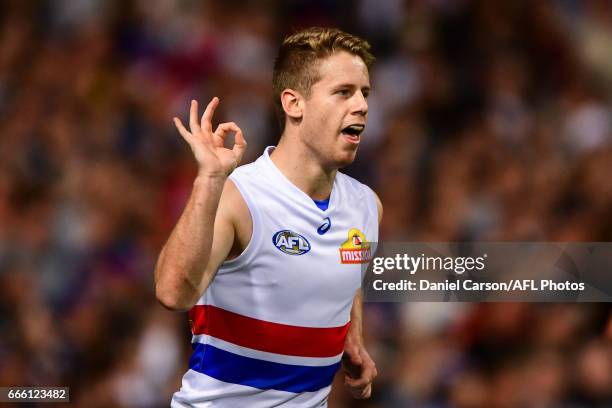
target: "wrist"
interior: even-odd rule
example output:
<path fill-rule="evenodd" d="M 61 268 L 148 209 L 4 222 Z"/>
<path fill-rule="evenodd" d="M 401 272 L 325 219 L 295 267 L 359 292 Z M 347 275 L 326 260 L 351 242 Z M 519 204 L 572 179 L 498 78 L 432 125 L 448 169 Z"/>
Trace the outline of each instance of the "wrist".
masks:
<path fill-rule="evenodd" d="M 194 185 L 218 186 L 223 186 L 228 177 L 228 174 L 216 173 L 198 173 L 194 181 Z"/>
<path fill-rule="evenodd" d="M 199 178 L 216 180 L 217 179 L 221 179 L 225 181 L 233 171 L 235 167 L 229 168 L 225 168 L 222 166 L 210 165 L 212 166 L 198 166 L 198 170 L 197 177 Z"/>
<path fill-rule="evenodd" d="M 362 345 L 363 343 L 363 337 L 362 339 L 361 331 L 357 329 L 353 329 L 355 330 L 349 330 L 345 339 L 345 345 L 347 346 L 358 347 Z"/>

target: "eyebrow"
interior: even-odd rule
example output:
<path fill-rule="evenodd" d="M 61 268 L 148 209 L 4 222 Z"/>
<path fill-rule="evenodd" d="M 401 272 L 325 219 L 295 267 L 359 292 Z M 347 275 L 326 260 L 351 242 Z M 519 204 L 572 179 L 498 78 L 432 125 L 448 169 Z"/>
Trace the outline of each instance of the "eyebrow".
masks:
<path fill-rule="evenodd" d="M 342 84 L 341 84 L 334 86 L 334 89 L 345 88 L 349 88 L 353 89 L 358 87 L 354 84 L 344 83 Z M 369 86 L 365 86 L 360 88 L 361 90 L 370 91 L 371 91 L 371 87 Z"/>

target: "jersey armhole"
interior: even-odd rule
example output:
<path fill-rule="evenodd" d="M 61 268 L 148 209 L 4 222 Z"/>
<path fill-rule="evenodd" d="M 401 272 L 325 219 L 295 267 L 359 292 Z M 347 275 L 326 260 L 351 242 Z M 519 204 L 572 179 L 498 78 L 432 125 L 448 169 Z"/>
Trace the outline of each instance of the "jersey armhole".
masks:
<path fill-rule="evenodd" d="M 252 221 L 252 231 L 250 239 L 245 249 L 236 257 L 230 260 L 227 260 L 222 263 L 217 272 L 219 274 L 234 272 L 246 266 L 251 262 L 257 251 L 257 248 L 260 242 L 261 226 L 261 217 L 257 208 L 247 190 L 236 178 L 230 176 L 230 180 L 233 182 L 247 205 Z"/>
<path fill-rule="evenodd" d="M 367 200 L 371 219 L 369 224 L 372 225 L 374 229 L 373 234 L 375 235 L 372 241 L 377 243 L 379 236 L 379 217 L 377 201 L 376 195 L 374 191 L 368 186 L 364 184 L 365 188 L 370 198 L 371 199 Z"/>

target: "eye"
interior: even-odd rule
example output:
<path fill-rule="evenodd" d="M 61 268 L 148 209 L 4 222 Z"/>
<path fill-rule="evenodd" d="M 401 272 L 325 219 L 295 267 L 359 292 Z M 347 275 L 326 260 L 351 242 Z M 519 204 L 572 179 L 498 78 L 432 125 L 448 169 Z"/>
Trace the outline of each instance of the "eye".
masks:
<path fill-rule="evenodd" d="M 370 93 L 370 91 L 368 90 L 363 90 L 362 93 L 365 99 L 367 99 L 369 97 Z"/>
<path fill-rule="evenodd" d="M 336 92 L 336 94 L 340 94 L 339 95 L 344 97 L 348 97 L 352 94 L 351 93 L 348 89 L 341 89 Z"/>

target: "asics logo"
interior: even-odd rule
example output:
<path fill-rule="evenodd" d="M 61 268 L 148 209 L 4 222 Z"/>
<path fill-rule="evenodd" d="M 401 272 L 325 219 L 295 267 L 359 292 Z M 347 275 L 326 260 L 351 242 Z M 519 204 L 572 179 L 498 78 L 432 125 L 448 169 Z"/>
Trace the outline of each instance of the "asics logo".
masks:
<path fill-rule="evenodd" d="M 324 235 L 331 227 L 331 221 L 329 217 L 327 217 L 324 219 L 324 223 L 317 229 L 317 233 L 320 235 Z"/>

